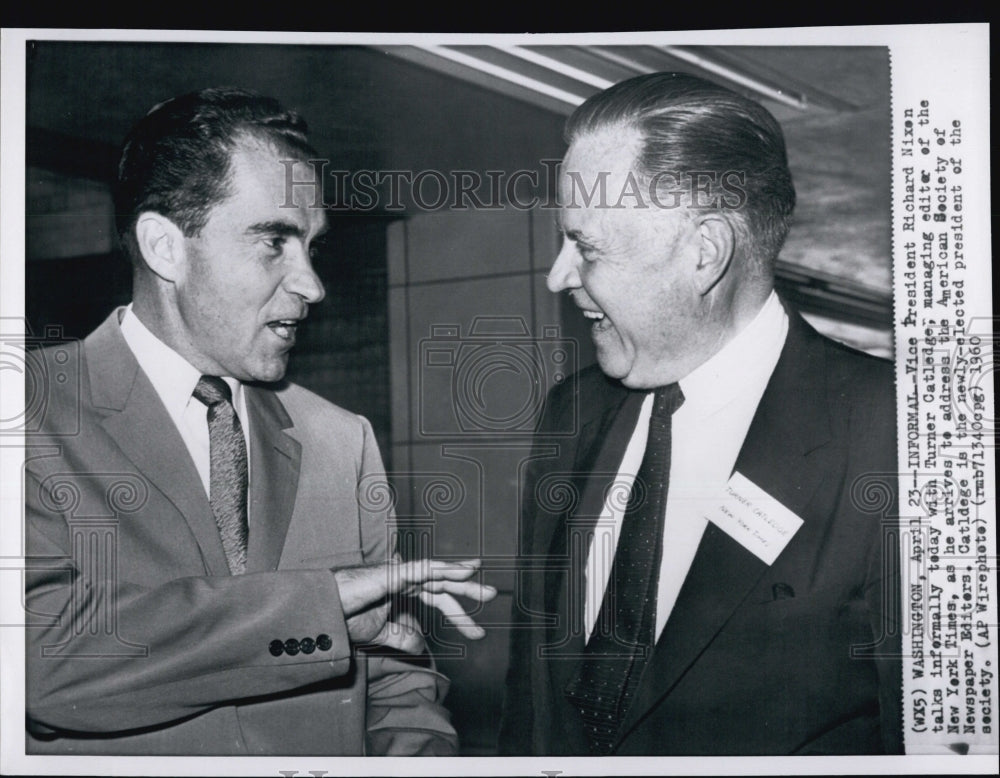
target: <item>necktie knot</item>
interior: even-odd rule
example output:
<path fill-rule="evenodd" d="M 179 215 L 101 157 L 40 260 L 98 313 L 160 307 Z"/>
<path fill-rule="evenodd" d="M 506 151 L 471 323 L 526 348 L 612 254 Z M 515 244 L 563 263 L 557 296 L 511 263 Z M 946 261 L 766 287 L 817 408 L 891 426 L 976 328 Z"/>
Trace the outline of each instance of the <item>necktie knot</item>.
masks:
<path fill-rule="evenodd" d="M 227 402 L 231 403 L 232 395 L 229 385 L 220 377 L 204 375 L 200 377 L 193 393 L 194 397 L 210 408 L 221 402 Z"/>
<path fill-rule="evenodd" d="M 675 411 L 679 409 L 684 402 L 685 398 L 677 382 L 657 388 L 654 394 L 653 413 L 658 416 L 671 416 Z"/>

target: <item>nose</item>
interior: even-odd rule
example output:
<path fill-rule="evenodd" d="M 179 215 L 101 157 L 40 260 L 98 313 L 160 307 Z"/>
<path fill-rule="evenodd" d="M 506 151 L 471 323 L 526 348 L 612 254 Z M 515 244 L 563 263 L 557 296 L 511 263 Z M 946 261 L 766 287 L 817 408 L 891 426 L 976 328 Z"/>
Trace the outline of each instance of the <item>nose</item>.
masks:
<path fill-rule="evenodd" d="M 581 287 L 582 283 L 579 274 L 579 267 L 582 260 L 574 242 L 568 238 L 564 238 L 562 247 L 547 277 L 547 288 L 554 293 L 569 289 L 575 289 Z"/>
<path fill-rule="evenodd" d="M 284 286 L 287 291 L 300 297 L 308 304 L 317 304 L 325 297 L 325 287 L 313 267 L 310 257 L 307 251 L 301 247 L 289 268 L 284 280 Z"/>

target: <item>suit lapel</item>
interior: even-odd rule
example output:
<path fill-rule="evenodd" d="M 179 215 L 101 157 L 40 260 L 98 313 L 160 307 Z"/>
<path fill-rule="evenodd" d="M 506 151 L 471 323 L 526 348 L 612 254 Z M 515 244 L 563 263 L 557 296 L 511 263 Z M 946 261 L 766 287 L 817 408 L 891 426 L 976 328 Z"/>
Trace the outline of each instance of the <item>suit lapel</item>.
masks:
<path fill-rule="evenodd" d="M 150 481 L 174 506 L 184 519 L 199 545 L 207 571 L 213 575 L 229 575 L 229 570 L 217 528 L 205 490 L 186 446 L 148 378 L 139 366 L 120 332 L 118 309 L 85 341 L 91 397 L 95 406 L 110 411 L 101 424 L 141 475 Z"/>
<path fill-rule="evenodd" d="M 110 411 L 102 424 L 129 460 L 172 503 L 187 524 L 200 547 L 207 571 L 212 575 L 230 575 L 219 533 L 205 490 L 184 441 L 121 334 L 118 309 L 86 341 L 88 371 L 93 405 Z M 294 507 L 302 445 L 283 431 L 294 425 L 274 392 L 262 387 L 246 386 L 246 401 L 250 424 L 251 485 L 248 500 L 250 526 L 247 571 L 252 572 L 276 569 Z"/>
<path fill-rule="evenodd" d="M 250 529 L 248 547 L 247 572 L 269 571 L 277 569 L 294 506 L 300 470 L 301 444 L 283 431 L 292 427 L 293 422 L 273 391 L 263 387 L 247 386 L 245 390 L 250 421 L 251 447 L 251 490 L 248 501 Z"/>
<path fill-rule="evenodd" d="M 622 392 L 606 411 L 583 428 L 573 468 L 575 486 L 581 499 L 571 516 L 561 516 L 551 539 L 549 559 L 561 560 L 562 564 L 552 565 L 544 591 L 555 594 L 555 600 L 547 603 L 547 612 L 559 612 L 559 619 L 550 634 L 551 655 L 562 656 L 566 661 L 550 662 L 555 693 L 562 695 L 585 649 L 584 622 L 585 570 L 592 533 L 597 520 L 603 511 L 607 490 L 616 478 L 627 446 L 635 427 L 645 394 L 641 392 Z"/>
<path fill-rule="evenodd" d="M 817 335 L 794 311 L 789 313 L 789 332 L 782 353 L 762 397 L 734 468 L 801 517 L 827 470 L 819 450 L 831 438 L 823 351 Z M 689 572 L 641 682 L 636 700 L 626 717 L 622 731 L 623 737 L 668 692 L 701 654 L 769 567 L 711 523 L 706 529 Z"/>

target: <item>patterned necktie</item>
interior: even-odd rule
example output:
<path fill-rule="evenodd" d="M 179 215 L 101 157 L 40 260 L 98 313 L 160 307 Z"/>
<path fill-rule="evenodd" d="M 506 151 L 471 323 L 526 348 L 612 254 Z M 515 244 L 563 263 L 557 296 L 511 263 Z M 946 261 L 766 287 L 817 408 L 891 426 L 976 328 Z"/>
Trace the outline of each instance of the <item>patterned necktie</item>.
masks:
<path fill-rule="evenodd" d="M 213 376 L 201 376 L 193 396 L 208 407 L 207 415 L 210 441 L 210 503 L 217 524 L 230 571 L 234 575 L 243 574 L 246 568 L 248 528 L 247 509 L 248 468 L 245 441 L 241 424 L 232 404 L 230 387 L 223 379 Z"/>
<path fill-rule="evenodd" d="M 678 384 L 672 384 L 656 390 L 645 453 L 630 494 L 608 583 L 595 626 L 576 674 L 566 689 L 567 698 L 580 709 L 592 756 L 610 754 L 617 739 L 621 724 L 635 695 L 642 672 L 655 644 L 655 618 L 656 596 L 662 553 L 663 526 L 670 472 L 672 415 L 685 400 Z"/>

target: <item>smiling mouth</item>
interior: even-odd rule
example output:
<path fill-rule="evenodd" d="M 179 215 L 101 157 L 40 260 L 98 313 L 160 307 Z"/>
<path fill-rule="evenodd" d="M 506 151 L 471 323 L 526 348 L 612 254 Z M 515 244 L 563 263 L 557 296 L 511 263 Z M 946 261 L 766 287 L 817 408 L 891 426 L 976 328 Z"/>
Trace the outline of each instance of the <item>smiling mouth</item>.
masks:
<path fill-rule="evenodd" d="M 603 312 L 586 309 L 580 309 L 586 319 L 592 323 L 592 331 L 599 332 L 605 330 L 610 326 L 610 323 Z"/>
<path fill-rule="evenodd" d="M 269 322 L 266 326 L 280 338 L 291 343 L 294 343 L 299 320 L 295 319 L 283 319 Z"/>

